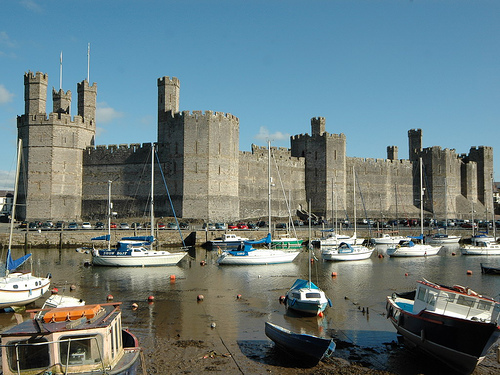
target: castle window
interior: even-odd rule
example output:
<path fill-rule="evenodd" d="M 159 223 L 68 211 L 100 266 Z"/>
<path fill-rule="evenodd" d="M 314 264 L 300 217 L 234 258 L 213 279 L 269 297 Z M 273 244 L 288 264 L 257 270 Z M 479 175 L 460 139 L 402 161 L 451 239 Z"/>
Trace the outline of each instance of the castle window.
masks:
<path fill-rule="evenodd" d="M 219 149 L 218 152 L 220 156 L 221 153 L 221 145 L 219 142 L 218 149 Z"/>
<path fill-rule="evenodd" d="M 198 141 L 195 141 L 195 154 L 198 154 Z"/>

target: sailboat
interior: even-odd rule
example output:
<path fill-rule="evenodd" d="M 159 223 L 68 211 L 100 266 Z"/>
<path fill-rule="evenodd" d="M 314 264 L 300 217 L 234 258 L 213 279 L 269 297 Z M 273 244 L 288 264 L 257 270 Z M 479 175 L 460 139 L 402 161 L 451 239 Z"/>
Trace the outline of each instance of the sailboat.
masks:
<path fill-rule="evenodd" d="M 288 263 L 293 261 L 299 253 L 299 250 L 293 247 L 288 250 L 284 248 L 274 248 L 272 244 L 273 242 L 271 235 L 272 228 L 271 223 L 271 199 L 270 156 L 270 147 L 268 142 L 269 167 L 268 182 L 268 199 L 269 221 L 269 232 L 265 238 L 255 241 L 245 241 L 235 250 L 220 251 L 219 256 L 216 262 L 220 265 L 252 265 L 275 264 Z M 252 246 L 258 244 L 263 244 L 267 246 L 263 248 L 256 248 Z"/>
<path fill-rule="evenodd" d="M 359 260 L 368 259 L 372 254 L 374 249 L 361 245 L 352 244 L 345 242 L 341 242 L 338 246 L 328 247 L 322 247 L 322 251 L 321 251 L 323 259 L 331 261 L 336 261 Z M 353 237 L 357 238 L 356 237 L 356 185 L 354 169 L 353 167 L 353 173 L 354 193 L 353 197 L 354 217 L 355 228 Z"/>
<path fill-rule="evenodd" d="M 24 306 L 42 297 L 48 290 L 50 286 L 50 274 L 45 277 L 36 277 L 30 272 L 13 272 L 25 262 L 29 259 L 32 254 L 28 254 L 16 260 L 12 259 L 11 249 L 12 245 L 13 230 L 15 217 L 15 210 L 17 202 L 18 187 L 21 155 L 22 151 L 22 140 L 19 138 L 17 154 L 17 161 L 15 187 L 12 210 L 10 225 L 9 240 L 7 256 L 5 266 L 5 272 L 0 278 L 0 308 L 19 306 Z"/>
<path fill-rule="evenodd" d="M 172 253 L 165 250 L 158 250 L 153 248 L 155 240 L 154 233 L 154 168 L 155 146 L 156 145 L 152 144 L 151 173 L 150 229 L 150 236 L 142 236 L 124 237 L 120 240 L 115 248 L 110 248 L 110 242 L 111 194 L 111 181 L 108 181 L 108 234 L 104 236 L 95 237 L 91 240 L 106 240 L 108 244 L 107 249 L 93 249 L 92 254 L 92 263 L 97 266 L 134 267 L 157 266 L 168 266 L 175 265 L 187 255 L 186 251 Z"/>
<path fill-rule="evenodd" d="M 401 241 L 397 246 L 389 247 L 387 250 L 387 254 L 391 257 L 416 257 L 437 255 L 442 246 L 432 246 L 428 244 L 424 244 L 423 229 L 423 201 L 424 197 L 423 182 L 423 174 L 422 157 L 419 161 L 420 173 L 420 210 L 421 216 L 420 220 L 421 228 L 421 234 L 417 237 L 410 237 L 407 239 Z M 417 244 L 412 240 L 420 240 Z"/>
<path fill-rule="evenodd" d="M 311 251 L 312 245 L 310 231 L 311 233 L 311 219 L 310 206 L 309 209 L 309 231 L 308 252 L 309 280 L 297 279 L 286 294 L 284 303 L 287 308 L 305 315 L 317 316 L 325 310 L 327 306 L 331 306 L 331 301 L 326 296 L 324 291 L 322 290 L 311 281 Z"/>

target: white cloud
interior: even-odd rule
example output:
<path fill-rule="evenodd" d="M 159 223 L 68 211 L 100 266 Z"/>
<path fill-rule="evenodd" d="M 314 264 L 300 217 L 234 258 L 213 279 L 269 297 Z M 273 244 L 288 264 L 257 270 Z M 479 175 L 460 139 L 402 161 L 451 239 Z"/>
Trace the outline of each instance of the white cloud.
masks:
<path fill-rule="evenodd" d="M 259 129 L 259 133 L 253 137 L 258 140 L 263 140 L 280 141 L 287 140 L 291 137 L 288 133 L 276 132 L 271 134 L 267 128 L 263 126 L 262 125 Z"/>
<path fill-rule="evenodd" d="M 34 1 L 32 0 L 22 0 L 21 3 L 22 6 L 28 10 L 32 11 L 36 13 L 42 13 L 42 7 Z"/>
<path fill-rule="evenodd" d="M 13 97 L 14 97 L 14 94 L 9 92 L 4 86 L 0 84 L 0 105 L 5 104 L 11 102 Z"/>
<path fill-rule="evenodd" d="M 97 103 L 96 116 L 96 121 L 99 123 L 109 123 L 118 118 L 120 118 L 124 116 L 125 115 L 121 112 L 116 111 L 114 108 L 108 106 L 106 102 L 100 102 L 102 103 Z"/>

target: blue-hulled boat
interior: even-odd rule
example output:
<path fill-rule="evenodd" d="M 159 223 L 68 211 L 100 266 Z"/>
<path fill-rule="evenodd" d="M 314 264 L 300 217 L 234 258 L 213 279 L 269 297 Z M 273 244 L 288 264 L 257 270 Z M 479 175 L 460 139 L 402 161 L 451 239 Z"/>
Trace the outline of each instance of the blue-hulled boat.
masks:
<path fill-rule="evenodd" d="M 331 301 L 326 296 L 324 291 L 322 290 L 311 281 L 300 279 L 298 278 L 286 294 L 285 299 L 285 304 L 288 309 L 293 310 L 302 314 L 307 315 L 315 316 L 323 312 L 327 306 L 331 306 Z"/>

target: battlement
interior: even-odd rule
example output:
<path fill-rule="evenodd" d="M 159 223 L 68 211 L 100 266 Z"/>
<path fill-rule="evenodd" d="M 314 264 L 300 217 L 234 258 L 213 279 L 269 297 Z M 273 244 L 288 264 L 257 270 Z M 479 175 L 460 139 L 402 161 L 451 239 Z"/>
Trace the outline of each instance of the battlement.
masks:
<path fill-rule="evenodd" d="M 28 83 L 33 83 L 48 82 L 48 74 L 46 73 L 38 72 L 34 73 L 30 71 L 28 71 L 28 72 L 24 74 L 24 80 L 25 84 Z"/>
<path fill-rule="evenodd" d="M 158 78 L 157 83 L 158 86 L 163 85 L 169 84 L 173 85 L 180 86 L 180 82 L 178 78 L 174 77 L 173 77 L 163 76 L 165 77 Z"/>
<path fill-rule="evenodd" d="M 137 163 L 142 163 L 146 160 L 146 156 L 150 153 L 151 147 L 151 143 L 145 143 L 141 144 L 137 143 L 131 144 L 105 145 L 89 146 L 84 150 L 84 164 L 87 165 L 112 164 L 129 163 L 134 163 L 135 159 Z"/>
<path fill-rule="evenodd" d="M 224 120 L 228 119 L 234 121 L 239 121 L 239 118 L 229 113 L 220 112 L 216 112 L 209 110 L 204 111 L 198 110 L 194 110 L 192 111 L 184 111 L 175 113 L 169 112 L 174 119 L 182 120 L 183 119 L 202 119 L 203 117 L 207 118 L 216 118 L 220 120 Z"/>
<path fill-rule="evenodd" d="M 78 91 L 84 89 L 90 91 L 97 92 L 97 85 L 95 82 L 91 85 L 93 86 L 89 86 L 89 82 L 87 80 L 83 80 L 82 82 L 77 83 L 77 89 Z"/>
<path fill-rule="evenodd" d="M 331 134 L 327 132 L 324 132 L 319 136 L 326 137 L 333 139 L 336 139 L 344 141 L 346 140 L 346 137 L 344 133 L 336 134 Z M 294 140 L 300 140 L 303 138 L 311 138 L 312 136 L 307 133 L 303 134 L 300 134 L 291 136 L 291 139 Z"/>
<path fill-rule="evenodd" d="M 352 163 L 357 163 L 372 164 L 384 166 L 391 165 L 411 166 L 412 162 L 410 160 L 406 159 L 395 159 L 371 158 L 346 157 L 346 161 Z"/>
<path fill-rule="evenodd" d="M 25 124 L 29 124 L 46 125 L 48 126 L 53 125 L 59 126 L 66 125 L 85 127 L 87 127 L 93 124 L 92 121 L 85 121 L 81 116 L 75 115 L 72 119 L 70 114 L 60 113 L 56 113 L 52 112 L 48 114 L 43 113 L 39 114 L 28 114 L 22 115 L 17 117 L 19 122 L 20 121 Z"/>

